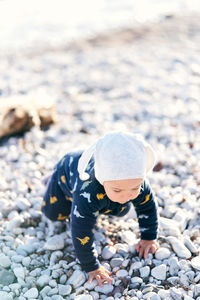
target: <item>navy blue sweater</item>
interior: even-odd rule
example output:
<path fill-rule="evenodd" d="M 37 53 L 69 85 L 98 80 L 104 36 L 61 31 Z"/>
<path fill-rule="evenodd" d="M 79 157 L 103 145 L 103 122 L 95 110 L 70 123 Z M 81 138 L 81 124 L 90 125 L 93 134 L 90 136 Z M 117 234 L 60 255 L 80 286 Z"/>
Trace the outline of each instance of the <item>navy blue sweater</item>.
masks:
<path fill-rule="evenodd" d="M 71 230 L 73 243 L 77 257 L 81 264 L 83 270 L 87 272 L 93 271 L 99 267 L 99 262 L 96 253 L 94 242 L 93 230 L 98 216 L 100 214 L 119 216 L 125 215 L 129 211 L 131 201 L 135 208 L 137 214 L 141 235 L 141 239 L 146 240 L 152 240 L 157 238 L 157 229 L 158 225 L 157 216 L 157 209 L 152 191 L 149 184 L 147 184 L 144 180 L 141 186 L 140 194 L 135 199 L 123 204 L 111 201 L 106 194 L 103 186 L 96 179 L 94 175 L 94 161 L 92 158 L 89 163 L 86 171 L 90 174 L 90 178 L 86 181 L 80 180 L 77 169 L 78 161 L 82 152 L 80 151 L 66 154 L 57 164 L 53 175 L 54 179 L 53 183 L 55 184 L 55 176 L 58 187 L 63 193 L 66 199 L 72 202 L 71 211 Z"/>

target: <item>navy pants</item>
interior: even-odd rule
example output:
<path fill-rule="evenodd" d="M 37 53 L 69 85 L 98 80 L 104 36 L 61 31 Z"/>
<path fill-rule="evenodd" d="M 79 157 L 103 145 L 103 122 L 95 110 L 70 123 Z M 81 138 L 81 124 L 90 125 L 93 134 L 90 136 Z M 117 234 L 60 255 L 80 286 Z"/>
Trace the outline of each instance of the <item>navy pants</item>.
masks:
<path fill-rule="evenodd" d="M 53 221 L 61 221 L 66 220 L 66 218 L 71 214 L 72 199 L 71 195 L 63 192 L 60 187 L 57 180 L 56 172 L 49 178 L 48 182 L 44 182 L 48 185 L 47 186 L 43 199 L 42 207 L 42 211 L 47 218 Z"/>

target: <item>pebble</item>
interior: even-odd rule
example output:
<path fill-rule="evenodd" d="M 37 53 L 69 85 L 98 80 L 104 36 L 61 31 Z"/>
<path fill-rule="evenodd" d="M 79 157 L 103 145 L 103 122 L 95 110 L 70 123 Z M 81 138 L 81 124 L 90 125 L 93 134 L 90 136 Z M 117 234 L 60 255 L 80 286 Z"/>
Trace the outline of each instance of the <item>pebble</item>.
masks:
<path fill-rule="evenodd" d="M 145 266 L 145 267 L 140 268 L 139 272 L 140 270 L 140 276 L 143 278 L 148 277 L 150 273 L 150 267 L 149 266 Z"/>
<path fill-rule="evenodd" d="M 192 258 L 191 263 L 192 267 L 196 270 L 200 271 L 200 256 L 195 256 L 197 257 Z"/>
<path fill-rule="evenodd" d="M 160 280 L 165 280 L 166 278 L 166 272 L 167 270 L 166 265 L 162 264 L 158 266 L 153 268 L 151 271 L 151 275 L 157 279 Z"/>
<path fill-rule="evenodd" d="M 64 247 L 64 239 L 62 235 L 55 235 L 52 237 L 48 238 L 45 244 L 44 245 L 44 249 L 49 250 L 56 250 L 63 249 Z"/>
<path fill-rule="evenodd" d="M 77 297 L 76 295 L 74 299 L 77 300 L 93 300 L 93 297 L 90 295 L 78 295 Z"/>
<path fill-rule="evenodd" d="M 103 259 L 109 259 L 113 257 L 114 256 L 116 252 L 116 248 L 112 246 L 105 246 L 102 252 L 102 255 Z"/>
<path fill-rule="evenodd" d="M 169 261 L 169 267 L 170 265 L 169 270 L 169 272 L 171 276 L 177 275 L 180 268 L 180 265 L 177 257 L 172 257 Z"/>
<path fill-rule="evenodd" d="M 50 280 L 50 277 L 47 275 L 43 275 L 39 277 L 37 281 L 37 284 L 41 287 L 42 287 L 48 284 Z"/>
<path fill-rule="evenodd" d="M 0 284 L 2 284 L 4 286 L 8 285 L 13 283 L 15 279 L 14 273 L 10 271 L 4 269 L 0 269 Z"/>
<path fill-rule="evenodd" d="M 3 300 L 13 300 L 13 299 L 12 295 L 9 294 L 3 291 L 0 291 L 0 299 Z"/>
<path fill-rule="evenodd" d="M 191 252 L 184 246 L 183 242 L 174 237 L 171 236 L 167 238 L 168 240 L 171 244 L 173 249 L 178 256 L 178 257 L 182 258 L 186 258 L 187 259 L 191 257 Z"/>
<path fill-rule="evenodd" d="M 109 284 L 104 284 L 103 287 L 97 286 L 95 287 L 95 291 L 98 292 L 105 294 L 107 294 L 113 291 L 114 288 L 113 285 Z"/>
<path fill-rule="evenodd" d="M 37 288 L 32 288 L 28 290 L 24 295 L 24 297 L 28 298 L 28 299 L 32 298 L 30 299 L 34 298 L 37 298 L 38 296 L 38 292 Z"/>
<path fill-rule="evenodd" d="M 128 276 L 128 272 L 126 270 L 120 269 L 122 270 L 117 271 L 116 276 L 119 277 L 124 277 Z"/>
<path fill-rule="evenodd" d="M 0 255 L 0 267 L 6 268 L 10 267 L 11 263 L 11 261 L 9 257 L 2 253 Z"/>
<path fill-rule="evenodd" d="M 184 236 L 184 245 L 189 249 L 191 253 L 197 254 L 199 251 L 192 241 L 191 241 L 190 237 L 186 236 Z"/>
<path fill-rule="evenodd" d="M 85 281 L 86 280 L 85 275 L 82 271 L 79 270 L 75 270 L 70 278 L 68 279 L 67 284 L 71 285 L 75 288 L 76 288 L 82 285 Z"/>
<path fill-rule="evenodd" d="M 13 271 L 16 277 L 22 279 L 26 278 L 25 277 L 25 272 L 23 267 L 17 267 L 13 269 Z"/>
<path fill-rule="evenodd" d="M 182 298 L 182 292 L 177 288 L 174 287 L 170 288 L 170 293 L 173 299 L 181 300 Z"/>
<path fill-rule="evenodd" d="M 121 266 L 124 260 L 123 258 L 112 258 L 110 262 L 111 267 L 113 268 Z"/>
<path fill-rule="evenodd" d="M 72 289 L 71 285 L 67 284 L 69 285 L 64 285 L 58 284 L 58 290 L 60 295 L 65 296 L 70 294 L 72 290 Z"/>
<path fill-rule="evenodd" d="M 166 248 L 162 247 L 160 247 L 155 254 L 155 258 L 159 260 L 163 260 L 169 258 L 169 257 L 171 254 L 170 250 Z"/>

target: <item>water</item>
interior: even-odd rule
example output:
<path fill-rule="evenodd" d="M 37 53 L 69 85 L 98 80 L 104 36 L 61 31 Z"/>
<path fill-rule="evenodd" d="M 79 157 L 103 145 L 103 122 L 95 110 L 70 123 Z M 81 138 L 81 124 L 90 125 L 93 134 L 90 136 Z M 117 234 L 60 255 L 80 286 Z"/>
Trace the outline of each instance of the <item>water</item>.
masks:
<path fill-rule="evenodd" d="M 12 49 L 17 50 L 29 47 L 39 47 L 45 44 L 54 45 L 82 37 L 89 37 L 103 31 L 120 28 L 128 26 L 137 26 L 141 23 L 158 20 L 167 14 L 185 14 L 200 11 L 200 0 L 72 0 L 4 0 L 0 0 L 0 50 Z"/>

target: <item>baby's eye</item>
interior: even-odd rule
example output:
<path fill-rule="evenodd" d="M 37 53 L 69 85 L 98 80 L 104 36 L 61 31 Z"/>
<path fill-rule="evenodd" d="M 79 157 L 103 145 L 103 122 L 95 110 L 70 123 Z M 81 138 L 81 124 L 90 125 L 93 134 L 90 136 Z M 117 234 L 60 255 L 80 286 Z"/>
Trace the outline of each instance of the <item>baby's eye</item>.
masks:
<path fill-rule="evenodd" d="M 114 192 L 119 193 L 122 191 L 114 190 Z"/>

